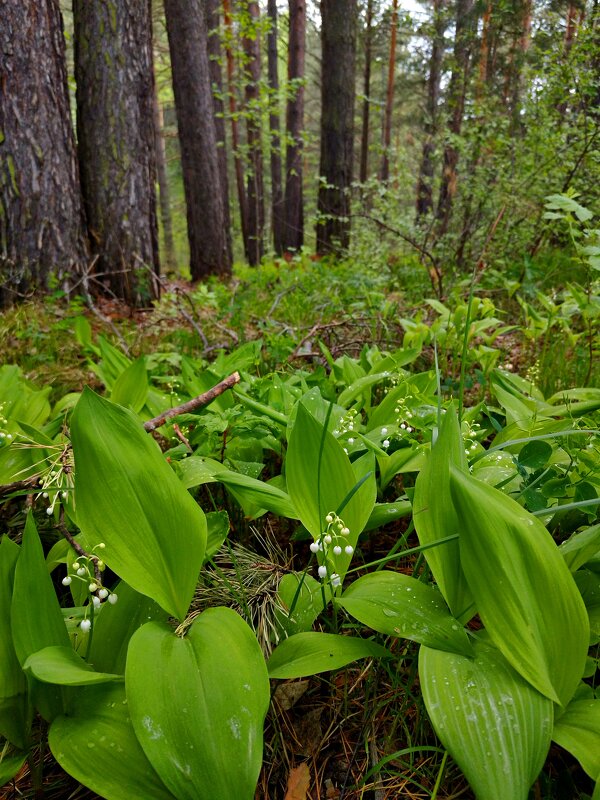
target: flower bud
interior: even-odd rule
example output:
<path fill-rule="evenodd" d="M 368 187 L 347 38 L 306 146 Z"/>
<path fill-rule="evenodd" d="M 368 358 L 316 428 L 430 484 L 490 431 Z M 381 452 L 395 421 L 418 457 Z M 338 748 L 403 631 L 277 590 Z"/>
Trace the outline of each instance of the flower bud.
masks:
<path fill-rule="evenodd" d="M 319 550 L 319 544 L 316 542 L 312 542 L 309 547 L 312 553 L 317 553 Z"/>
<path fill-rule="evenodd" d="M 337 545 L 333 547 L 333 550 L 334 554 L 338 556 L 341 555 L 342 551 L 342 550 L 341 546 Z"/>
<path fill-rule="evenodd" d="M 72 578 L 69 576 L 67 576 L 62 579 L 62 584 L 65 586 L 67 586 L 71 584 L 72 582 Z"/>
<path fill-rule="evenodd" d="M 111 594 L 109 594 L 108 598 L 108 602 L 113 605 L 117 603 L 118 599 L 118 595 L 115 593 Z"/>
<path fill-rule="evenodd" d="M 91 622 L 89 619 L 85 619 L 81 621 L 80 626 L 79 626 L 83 633 L 84 632 L 88 632 L 91 628 Z"/>

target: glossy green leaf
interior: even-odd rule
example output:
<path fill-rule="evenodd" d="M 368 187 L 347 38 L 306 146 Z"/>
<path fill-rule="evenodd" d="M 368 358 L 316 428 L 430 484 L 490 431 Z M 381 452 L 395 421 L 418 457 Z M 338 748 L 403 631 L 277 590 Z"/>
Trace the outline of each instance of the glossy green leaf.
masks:
<path fill-rule="evenodd" d="M 249 800 L 253 798 L 262 762 L 263 723 L 269 703 L 269 684 L 263 656 L 254 634 L 235 612 L 226 608 L 210 608 L 198 616 L 184 638 L 179 637 L 166 625 L 150 623 L 139 630 L 131 640 L 126 671 L 126 684 L 133 726 L 146 754 L 166 785 L 179 800 L 194 800 L 205 797 L 215 800 Z"/>
<path fill-rule="evenodd" d="M 204 514 L 167 464 L 154 440 L 146 434 L 133 413 L 102 399 L 86 388 L 72 416 L 71 427 L 76 473 L 76 503 L 78 524 L 89 539 L 95 543 L 104 542 L 103 559 L 112 570 L 138 591 L 152 597 L 168 612 L 179 619 L 184 618 L 195 589 L 204 554 L 206 539 L 206 523 Z"/>
<path fill-rule="evenodd" d="M 453 469 L 450 484 L 453 500 L 462 523 L 459 542 L 462 565 L 482 620 L 493 642 L 517 671 L 544 695 L 563 705 L 569 702 L 583 674 L 589 641 L 589 627 L 586 609 L 571 574 L 551 536 L 541 523 L 513 500 L 497 490 Z"/>
<path fill-rule="evenodd" d="M 333 435 L 324 429 L 299 402 L 295 424 L 290 435 L 286 466 L 288 492 L 303 525 L 317 538 L 324 530 L 326 514 L 336 512 L 348 495 L 357 486 L 357 480 L 347 455 Z M 376 487 L 373 475 L 373 480 L 366 480 L 354 494 L 341 512 L 342 518 L 351 532 L 350 543 L 362 532 L 375 503 Z"/>
<path fill-rule="evenodd" d="M 229 514 L 225 511 L 218 511 L 216 512 L 210 512 L 206 514 L 207 528 L 207 542 L 204 560 L 206 561 L 214 556 L 222 546 L 229 533 L 230 527 Z"/>
<path fill-rule="evenodd" d="M 129 710 L 123 684 L 111 684 L 84 687 L 79 690 L 71 714 L 57 717 L 50 727 L 48 740 L 53 756 L 66 772 L 82 784 L 106 800 L 175 800 L 173 796 L 163 784 L 139 744 L 129 718 Z"/>
<path fill-rule="evenodd" d="M 273 652 L 267 664 L 270 678 L 289 679 L 310 676 L 321 672 L 338 669 L 358 659 L 369 657 L 376 658 L 391 657 L 390 653 L 382 646 L 369 640 L 346 636 L 316 632 L 307 632 L 294 635 L 280 643 Z"/>
<path fill-rule="evenodd" d="M 272 485 L 245 475 L 228 470 L 223 470 L 215 474 L 215 479 L 230 489 L 242 500 L 281 516 L 292 519 L 298 519 L 298 514 L 287 493 Z"/>
<path fill-rule="evenodd" d="M 27 758 L 28 752 L 6 756 L 2 759 L 0 753 L 0 788 L 5 786 L 10 781 L 14 778 L 24 765 Z"/>
<path fill-rule="evenodd" d="M 24 663 L 23 669 L 30 672 L 34 677 L 43 682 L 61 685 L 79 686 L 123 680 L 122 676 L 114 674 L 96 672 L 83 658 L 73 651 L 72 647 L 50 646 L 30 655 Z"/>
<path fill-rule="evenodd" d="M 150 621 L 166 622 L 168 615 L 154 600 L 136 591 L 122 580 L 114 589 L 119 601 L 114 605 L 104 603 L 101 613 L 95 615 L 92 642 L 86 659 L 98 672 L 115 673 L 124 676 L 129 641 L 138 628 Z"/>
<path fill-rule="evenodd" d="M 375 503 L 369 518 L 364 527 L 364 531 L 369 531 L 374 530 L 398 519 L 410 516 L 412 509 L 412 504 L 407 500 L 400 500 L 400 501 L 389 503 Z"/>
<path fill-rule="evenodd" d="M 553 717 L 553 703 L 534 689 L 512 668 L 498 650 L 484 641 L 475 641 L 475 659 L 421 646 L 419 657 L 419 677 L 426 707 L 436 733 L 466 776 L 478 800 L 526 800 L 529 789 L 543 766 L 550 745 Z"/>
<path fill-rule="evenodd" d="M 3 736 L 13 744 L 23 748 L 27 746 L 27 733 L 29 726 L 29 714 L 27 708 L 27 688 L 26 679 L 14 649 L 11 621 L 11 608 L 15 568 L 21 549 L 7 536 L 3 536 L 0 546 L 0 736 Z"/>
<path fill-rule="evenodd" d="M 47 570 L 43 550 L 31 513 L 27 519 L 19 558 L 16 565 L 11 610 L 11 624 L 16 655 L 22 666 L 32 653 L 49 646 L 71 647 L 69 636 L 52 582 Z M 28 677 L 28 683 L 31 702 L 46 720 L 51 720 L 64 709 L 65 691 L 59 687 L 38 682 L 34 677 Z"/>
<path fill-rule="evenodd" d="M 54 645 L 70 647 L 70 642 L 53 584 L 47 570 L 43 550 L 32 515 L 28 514 L 20 554 L 16 564 L 11 609 L 11 620 L 15 650 L 19 662 L 23 665 L 30 655 L 46 647 Z"/>
<path fill-rule="evenodd" d="M 409 639 L 442 650 L 468 655 L 472 655 L 472 649 L 465 629 L 450 614 L 443 598 L 437 590 L 407 575 L 389 571 L 380 571 L 363 576 L 349 586 L 335 602 L 362 623 L 381 633 Z"/>
<path fill-rule="evenodd" d="M 450 468 L 451 464 L 466 474 L 468 468 L 463 442 L 455 409 L 451 407 L 443 416 L 438 438 L 430 453 L 428 460 L 417 477 L 413 502 L 413 519 L 420 543 L 426 545 L 461 531 L 462 523 L 455 509 L 450 493 Z M 426 558 L 441 592 L 454 616 L 462 620 L 468 619 L 474 612 L 472 596 L 462 569 L 458 540 L 427 550 Z"/>
<path fill-rule="evenodd" d="M 524 445 L 519 453 L 518 460 L 521 466 L 525 467 L 531 470 L 535 470 L 545 466 L 552 455 L 552 446 L 547 441 L 533 440 Z"/>
<path fill-rule="evenodd" d="M 26 683 L 19 660 L 16 654 L 13 642 L 11 622 L 11 608 L 15 570 L 21 549 L 7 536 L 3 536 L 0 545 L 0 698 L 7 698 L 25 691 Z M 3 730 L 0 726 L 0 734 Z"/>
<path fill-rule="evenodd" d="M 277 610 L 277 619 L 287 636 L 291 636 L 300 632 L 309 631 L 319 614 L 323 609 L 323 601 L 321 583 L 306 573 L 288 573 L 283 575 L 278 587 L 278 597 L 282 608 Z"/>
<path fill-rule="evenodd" d="M 145 361 L 145 357 L 142 356 L 137 359 L 119 375 L 114 384 L 111 395 L 112 402 L 120 405 L 129 408 L 136 413 L 140 412 L 145 404 L 149 388 Z"/>
<path fill-rule="evenodd" d="M 576 571 L 583 566 L 600 551 L 600 524 L 598 524 L 573 535 L 559 546 L 559 550 L 572 573 Z"/>
<path fill-rule="evenodd" d="M 600 699 L 592 699 L 590 700 L 575 700 L 568 705 L 564 712 L 556 722 L 552 736 L 553 740 L 573 755 L 579 762 L 587 774 L 594 780 L 600 780 Z"/>

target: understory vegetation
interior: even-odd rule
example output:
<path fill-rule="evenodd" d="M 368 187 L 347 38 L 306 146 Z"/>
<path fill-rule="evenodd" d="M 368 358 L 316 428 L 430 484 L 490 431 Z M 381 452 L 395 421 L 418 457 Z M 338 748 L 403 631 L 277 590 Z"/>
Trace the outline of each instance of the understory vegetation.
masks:
<path fill-rule="evenodd" d="M 448 275 L 447 296 L 433 296 L 427 271 L 407 258 L 376 263 L 299 256 L 236 269 L 230 282 L 164 282 L 162 299 L 150 309 L 134 312 L 113 300 L 65 299 L 60 293 L 7 310 L 0 321 L 4 365 L 0 369 L 0 663 L 0 783 L 5 797 L 208 798 L 472 798 L 500 800 L 600 798 L 600 649 L 600 467 L 597 249 L 588 211 L 569 196 L 550 197 L 546 210 L 563 240 L 523 266 L 476 270 L 469 281 Z"/>

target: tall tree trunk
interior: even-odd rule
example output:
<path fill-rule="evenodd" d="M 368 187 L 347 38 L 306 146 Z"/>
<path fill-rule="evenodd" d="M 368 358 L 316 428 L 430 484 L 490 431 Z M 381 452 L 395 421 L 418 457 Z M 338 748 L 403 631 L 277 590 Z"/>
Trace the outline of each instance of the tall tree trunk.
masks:
<path fill-rule="evenodd" d="M 166 152 L 163 134 L 163 113 L 155 91 L 154 96 L 154 120 L 155 126 L 156 148 L 157 177 L 159 192 L 160 221 L 162 226 L 165 266 L 170 269 L 175 269 L 176 263 L 175 250 L 173 236 L 169 184 L 167 172 Z"/>
<path fill-rule="evenodd" d="M 106 286 L 113 294 L 131 304 L 140 304 L 158 295 L 158 286 L 155 275 L 159 270 L 155 190 L 156 168 L 153 97 L 152 30 L 149 0 L 130 3 L 125 0 L 74 0 L 76 93 L 78 142 L 82 189 L 93 251 L 97 257 L 97 272 Z"/>
<path fill-rule="evenodd" d="M 302 137 L 304 120 L 304 77 L 306 21 L 306 0 L 289 0 L 288 84 L 288 96 L 286 116 L 287 143 L 286 158 L 285 217 L 284 249 L 297 251 L 302 248 L 304 241 L 303 168 L 303 141 Z"/>
<path fill-rule="evenodd" d="M 521 97 L 523 85 L 523 74 L 531 41 L 532 9 L 532 0 L 525 0 L 520 4 L 521 10 L 520 31 L 515 41 L 510 73 L 510 94 L 511 132 L 513 136 L 522 135 L 524 127 L 521 121 Z"/>
<path fill-rule="evenodd" d="M 256 0 L 244 0 L 240 4 L 242 8 L 242 45 L 244 52 L 244 61 L 246 131 L 249 162 L 247 176 L 248 232 L 246 247 L 246 256 L 251 266 L 259 264 L 264 253 L 264 200 L 260 97 L 260 10 Z"/>
<path fill-rule="evenodd" d="M 490 54 L 491 22 L 492 18 L 493 6 L 491 0 L 488 1 L 484 11 L 482 21 L 482 29 L 481 40 L 479 50 L 479 59 L 478 72 L 476 84 L 476 100 L 479 102 L 483 99 L 486 87 L 488 83 L 490 66 L 489 62 Z"/>
<path fill-rule="evenodd" d="M 205 0 L 205 16 L 208 38 L 207 49 L 209 60 L 209 71 L 213 97 L 214 122 L 215 126 L 217 143 L 217 152 L 226 229 L 227 259 L 230 264 L 233 260 L 232 255 L 231 218 L 230 212 L 228 167 L 225 116 L 225 111 L 223 99 L 223 87 L 221 41 L 219 26 L 221 0 Z"/>
<path fill-rule="evenodd" d="M 440 92 L 442 62 L 444 49 L 444 38 L 445 22 L 443 13 L 444 9 L 444 0 L 433 0 L 433 22 L 430 63 L 427 90 L 426 116 L 424 128 L 425 139 L 423 145 L 421 165 L 417 190 L 416 210 L 418 219 L 430 214 L 433 208 L 433 187 L 435 142 L 438 129 L 438 107 Z"/>
<path fill-rule="evenodd" d="M 393 0 L 392 9 L 389 59 L 388 62 L 388 72 L 384 120 L 383 133 L 383 152 L 380 173 L 380 178 L 382 182 L 387 182 L 389 178 L 389 165 L 391 141 L 392 118 L 393 114 L 396 52 L 398 12 L 398 0 Z"/>
<path fill-rule="evenodd" d="M 283 254 L 284 204 L 282 180 L 281 139 L 279 107 L 278 45 L 278 23 L 277 0 L 268 0 L 268 7 L 267 11 L 270 22 L 270 26 L 267 38 L 268 72 L 268 84 L 271 95 L 269 116 L 270 146 L 271 193 L 272 234 L 274 251 L 278 255 Z"/>
<path fill-rule="evenodd" d="M 360 164 L 359 179 L 361 183 L 366 183 L 368 175 L 369 140 L 370 122 L 370 92 L 371 76 L 372 42 L 373 0 L 367 0 L 365 43 L 365 63 L 363 89 L 364 95 L 362 111 L 362 120 L 361 143 Z"/>
<path fill-rule="evenodd" d="M 200 0 L 190 0 L 184 5 L 178 0 L 164 0 L 165 11 L 171 61 L 186 204 L 191 276 L 193 281 L 198 281 L 211 274 L 225 274 L 231 270 L 226 234 L 226 223 L 217 152 L 217 143 L 207 47 L 207 35 L 204 16 Z"/>
<path fill-rule="evenodd" d="M 350 227 L 351 186 L 353 173 L 354 114 L 357 0 L 324 0 L 321 4 L 322 28 L 322 96 L 320 167 L 320 183 L 318 199 L 317 248 L 319 252 L 338 252 L 347 248 L 350 240 Z"/>
<path fill-rule="evenodd" d="M 0 306 L 9 304 L 31 290 L 47 288 L 51 274 L 67 287 L 72 274 L 83 272 L 88 258 L 73 132 L 71 127 L 62 21 L 58 0 L 10 0 L 1 4 L 0 29 Z"/>
<path fill-rule="evenodd" d="M 454 62 L 448 89 L 448 129 L 451 138 L 446 143 L 443 156 L 443 166 L 438 204 L 436 212 L 438 223 L 438 235 L 442 236 L 447 232 L 450 220 L 453 201 L 457 186 L 457 167 L 459 159 L 459 151 L 454 139 L 461 133 L 468 79 L 470 55 L 470 35 L 472 23 L 471 18 L 474 4 L 473 0 L 456 0 L 456 26 L 454 50 Z"/>
<path fill-rule="evenodd" d="M 245 185 L 244 168 L 241 155 L 237 105 L 236 101 L 235 64 L 232 44 L 234 37 L 231 0 L 223 0 L 224 23 L 227 35 L 225 48 L 226 56 L 228 93 L 229 101 L 228 106 L 232 137 L 232 143 L 240 219 L 240 223 L 245 252 L 248 253 L 248 204 Z"/>

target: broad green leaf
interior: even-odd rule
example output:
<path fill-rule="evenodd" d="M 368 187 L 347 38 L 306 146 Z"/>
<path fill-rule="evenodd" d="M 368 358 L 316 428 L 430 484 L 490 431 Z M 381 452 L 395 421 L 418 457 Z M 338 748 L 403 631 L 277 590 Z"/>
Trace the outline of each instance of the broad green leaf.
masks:
<path fill-rule="evenodd" d="M 524 445 L 519 454 L 518 458 L 519 464 L 531 470 L 535 470 L 545 466 L 548 462 L 553 452 L 552 447 L 547 441 L 533 440 Z"/>
<path fill-rule="evenodd" d="M 127 407 L 137 414 L 141 411 L 145 404 L 149 388 L 145 361 L 145 357 L 141 356 L 129 366 L 119 375 L 114 384 L 111 395 L 112 402 L 122 406 Z"/>
<path fill-rule="evenodd" d="M 15 652 L 13 641 L 11 623 L 11 608 L 15 570 L 20 553 L 20 548 L 7 536 L 3 536 L 0 545 L 0 697 L 5 698 L 24 692 L 26 687 L 26 682 L 22 671 L 20 662 Z"/>
<path fill-rule="evenodd" d="M 600 699 L 593 699 L 589 700 L 576 700 L 570 703 L 555 724 L 552 739 L 573 755 L 579 762 L 587 774 L 594 780 L 600 780 Z"/>
<path fill-rule="evenodd" d="M 262 762 L 263 723 L 269 703 L 269 684 L 263 656 L 254 634 L 235 612 L 226 608 L 210 608 L 197 617 L 185 637 L 179 637 L 166 625 L 152 622 L 141 628 L 131 640 L 126 669 L 126 684 L 133 726 L 146 754 L 166 785 L 179 800 L 195 800 L 206 797 L 212 800 L 249 800 L 253 798 Z"/>
<path fill-rule="evenodd" d="M 31 512 L 27 518 L 20 554 L 16 564 L 11 609 L 11 620 L 14 645 L 17 658 L 22 666 L 32 653 L 52 645 L 67 647 L 71 646 L 57 597 L 47 570 L 43 550 Z"/>
<path fill-rule="evenodd" d="M 499 491 L 452 469 L 450 487 L 457 512 L 462 524 L 459 540 L 462 565 L 479 613 L 492 641 L 516 670 L 544 695 L 564 706 L 569 702 L 583 674 L 589 641 L 589 626 L 586 609 L 571 574 L 551 536 L 541 523 L 513 500 Z"/>
<path fill-rule="evenodd" d="M 422 647 L 419 656 L 419 677 L 426 707 L 436 733 L 466 776 L 478 800 L 526 800 L 529 789 L 543 766 L 550 745 L 553 717 L 552 702 L 540 694 L 516 673 L 497 649 L 484 641 L 475 641 L 475 658 L 471 659 L 455 654 Z"/>
<path fill-rule="evenodd" d="M 378 461 L 380 472 L 380 479 L 381 487 L 385 488 L 396 475 L 411 472 L 417 472 L 421 471 L 427 462 L 427 453 L 421 445 L 415 448 L 411 447 L 406 447 L 396 451 L 389 456 L 378 456 Z"/>
<path fill-rule="evenodd" d="M 441 595 L 437 590 L 407 575 L 389 571 L 380 571 L 363 576 L 349 586 L 341 597 L 335 601 L 360 622 L 381 633 L 409 639 L 434 648 L 471 656 L 472 649 L 465 629 L 451 616 Z"/>
<path fill-rule="evenodd" d="M 591 570 L 587 569 L 579 569 L 573 576 L 582 599 L 585 605 L 589 620 L 591 636 L 600 637 L 600 574 Z"/>
<path fill-rule="evenodd" d="M 0 788 L 5 786 L 10 781 L 14 778 L 24 765 L 27 758 L 28 752 L 6 756 L 2 759 L 0 753 Z"/>
<path fill-rule="evenodd" d="M 277 610 L 277 619 L 287 636 L 291 636 L 301 632 L 309 631 L 319 614 L 323 609 L 323 597 L 320 583 L 311 576 L 305 573 L 289 573 L 282 576 L 278 589 L 278 598 L 283 608 Z"/>
<path fill-rule="evenodd" d="M 81 529 L 94 544 L 104 542 L 103 561 L 136 590 L 153 598 L 167 611 L 178 619 L 184 618 L 194 592 L 203 559 L 206 541 L 206 521 L 203 513 L 165 461 L 155 441 L 145 433 L 139 421 L 131 412 L 103 399 L 86 388 L 72 416 L 71 430 L 75 460 L 77 521 Z"/>
<path fill-rule="evenodd" d="M 0 735 L 19 747 L 26 747 L 27 732 L 29 725 L 29 718 L 26 695 L 27 689 L 26 679 L 14 649 L 11 622 L 11 608 L 15 568 L 21 549 L 7 536 L 3 536 L 0 545 Z"/>
<path fill-rule="evenodd" d="M 371 531 L 396 520 L 410 515 L 412 511 L 412 504 L 407 500 L 400 500 L 400 501 L 389 503 L 375 503 L 368 520 L 364 527 L 364 531 Z"/>
<path fill-rule="evenodd" d="M 166 622 L 168 615 L 154 600 L 136 591 L 122 580 L 114 589 L 119 601 L 114 605 L 105 603 L 100 614 L 95 614 L 92 640 L 86 660 L 99 672 L 114 673 L 124 676 L 129 641 L 138 628 L 150 621 Z"/>
<path fill-rule="evenodd" d="M 229 514 L 225 511 L 218 511 L 216 512 L 210 512 L 206 514 L 207 528 L 207 543 L 204 558 L 205 562 L 214 556 L 222 546 L 229 533 L 230 527 Z"/>
<path fill-rule="evenodd" d="M 270 678 L 289 679 L 310 676 L 321 672 L 338 669 L 357 659 L 369 657 L 374 658 L 391 657 L 390 653 L 382 646 L 369 640 L 346 636 L 316 632 L 305 632 L 294 635 L 280 643 L 273 652 L 267 664 Z"/>
<path fill-rule="evenodd" d="M 316 421 L 300 402 L 298 406 L 295 424 L 290 435 L 286 466 L 288 492 L 302 523 L 317 538 L 326 528 L 325 518 L 328 513 L 336 511 L 358 483 L 349 460 L 338 441 Z M 350 543 L 362 532 L 375 503 L 375 480 L 366 480 L 348 501 L 341 513 L 342 518 L 351 532 Z"/>
<path fill-rule="evenodd" d="M 352 382 L 346 389 L 342 391 L 338 397 L 338 404 L 347 409 L 361 394 L 370 397 L 370 391 L 372 386 L 383 381 L 387 380 L 391 377 L 389 372 L 383 372 L 360 377 Z"/>
<path fill-rule="evenodd" d="M 292 519 L 297 519 L 298 514 L 287 493 L 270 484 L 233 471 L 226 470 L 217 472 L 214 479 L 222 483 L 234 493 L 240 500 L 248 502 L 272 512 L 277 515 Z"/>
<path fill-rule="evenodd" d="M 453 465 L 466 474 L 468 468 L 463 442 L 455 409 L 451 406 L 443 416 L 438 439 L 432 448 L 428 460 L 417 477 L 413 502 L 413 517 L 420 544 L 430 544 L 448 536 L 462 532 L 462 522 L 456 511 L 450 495 L 450 466 Z M 473 599 L 462 569 L 458 540 L 427 549 L 426 558 L 441 592 L 454 616 L 463 622 L 474 614 Z"/>
<path fill-rule="evenodd" d="M 559 546 L 559 550 L 572 573 L 575 572 L 590 559 L 600 552 L 600 523 L 582 531 L 574 534 Z"/>
<path fill-rule="evenodd" d="M 22 666 L 31 654 L 46 647 L 55 645 L 70 648 L 71 644 L 52 582 L 47 570 L 42 547 L 31 512 L 27 518 L 20 554 L 16 565 L 11 610 L 11 623 L 14 647 L 18 659 Z M 47 721 L 64 711 L 65 689 L 41 683 L 34 678 L 28 677 L 29 690 L 32 703 Z"/>
<path fill-rule="evenodd" d="M 107 800 L 175 800 L 158 776 L 139 744 L 130 721 L 125 689 L 122 684 L 102 684 L 104 685 L 81 687 L 71 713 L 56 718 L 50 727 L 48 740 L 53 756 L 65 771 L 82 784 Z"/>
<path fill-rule="evenodd" d="M 122 676 L 114 674 L 96 672 L 83 658 L 73 651 L 72 647 L 49 646 L 29 656 L 23 665 L 23 669 L 30 672 L 34 677 L 43 682 L 61 685 L 79 686 L 123 680 Z"/>
<path fill-rule="evenodd" d="M 102 336 L 98 336 L 98 343 L 102 361 L 98 364 L 90 364 L 91 368 L 100 378 L 103 382 L 106 388 L 111 391 L 120 374 L 130 366 L 132 362 L 123 352 L 112 345 Z"/>

